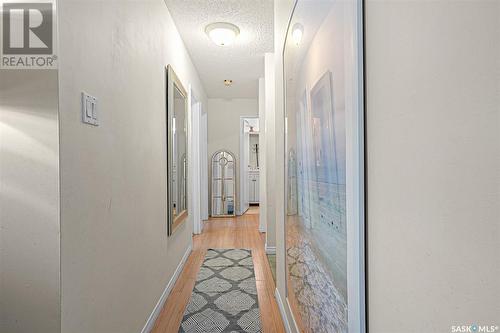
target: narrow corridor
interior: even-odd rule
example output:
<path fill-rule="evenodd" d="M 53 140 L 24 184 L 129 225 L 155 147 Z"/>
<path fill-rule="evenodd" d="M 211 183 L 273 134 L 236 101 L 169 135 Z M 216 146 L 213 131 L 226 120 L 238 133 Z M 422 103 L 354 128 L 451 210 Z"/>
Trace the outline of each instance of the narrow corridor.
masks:
<path fill-rule="evenodd" d="M 444 333 L 477 332 L 500 333 L 500 5 L 500 0 L 410 0 L 0 0 L 0 283 L 0 333 Z"/>

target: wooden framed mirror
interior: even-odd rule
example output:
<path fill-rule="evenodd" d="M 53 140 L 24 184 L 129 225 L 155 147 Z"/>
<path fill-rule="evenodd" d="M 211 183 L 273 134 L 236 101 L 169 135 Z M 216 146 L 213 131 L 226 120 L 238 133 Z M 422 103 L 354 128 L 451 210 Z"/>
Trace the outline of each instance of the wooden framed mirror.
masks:
<path fill-rule="evenodd" d="M 166 92 L 167 108 L 166 110 L 167 146 L 167 230 L 169 236 L 173 234 L 177 228 L 187 220 L 188 216 L 188 113 L 188 109 L 187 92 L 172 68 L 169 64 L 166 69 Z"/>

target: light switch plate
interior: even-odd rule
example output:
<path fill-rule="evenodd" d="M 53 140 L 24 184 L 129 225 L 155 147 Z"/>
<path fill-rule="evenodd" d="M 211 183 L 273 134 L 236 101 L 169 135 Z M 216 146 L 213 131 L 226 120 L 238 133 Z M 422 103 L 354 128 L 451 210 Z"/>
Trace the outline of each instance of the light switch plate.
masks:
<path fill-rule="evenodd" d="M 90 95 L 84 92 L 82 92 L 82 122 L 85 123 L 92 125 L 97 126 L 99 125 L 97 115 L 97 98 Z"/>

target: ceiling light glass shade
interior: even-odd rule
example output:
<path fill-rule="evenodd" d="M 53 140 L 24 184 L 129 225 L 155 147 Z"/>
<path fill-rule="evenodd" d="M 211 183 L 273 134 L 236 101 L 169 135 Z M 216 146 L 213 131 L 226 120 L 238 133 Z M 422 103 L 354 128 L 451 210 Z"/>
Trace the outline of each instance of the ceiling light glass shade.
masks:
<path fill-rule="evenodd" d="M 292 36 L 293 42 L 297 45 L 299 45 L 302 39 L 303 33 L 303 26 L 299 23 L 295 23 L 293 27 L 292 28 Z"/>
<path fill-rule="evenodd" d="M 214 43 L 220 46 L 226 46 L 232 44 L 238 35 L 239 35 L 240 31 L 238 27 L 230 23 L 220 22 L 210 24 L 206 27 L 205 32 Z"/>

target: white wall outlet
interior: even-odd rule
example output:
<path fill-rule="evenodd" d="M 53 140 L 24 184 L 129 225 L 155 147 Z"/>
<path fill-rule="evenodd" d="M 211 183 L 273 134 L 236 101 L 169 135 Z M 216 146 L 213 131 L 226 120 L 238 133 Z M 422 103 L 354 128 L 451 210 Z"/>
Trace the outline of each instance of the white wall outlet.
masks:
<path fill-rule="evenodd" d="M 82 92 L 82 122 L 85 123 L 92 125 L 97 126 L 99 125 L 97 115 L 97 98 L 90 95 L 84 92 Z"/>

